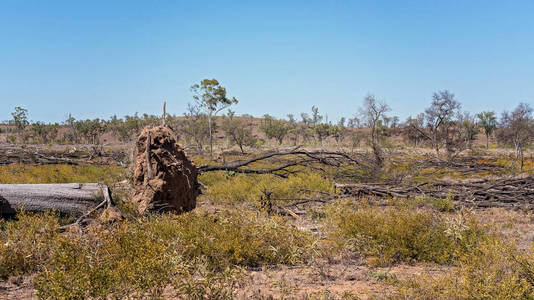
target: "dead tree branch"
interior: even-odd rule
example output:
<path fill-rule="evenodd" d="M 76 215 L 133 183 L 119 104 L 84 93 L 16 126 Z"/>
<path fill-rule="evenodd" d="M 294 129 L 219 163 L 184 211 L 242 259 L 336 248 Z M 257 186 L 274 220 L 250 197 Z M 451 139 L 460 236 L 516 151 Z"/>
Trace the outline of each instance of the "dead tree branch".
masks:
<path fill-rule="evenodd" d="M 293 149 L 293 150 L 282 152 L 273 152 L 264 154 L 248 160 L 239 160 L 219 165 L 205 165 L 198 168 L 199 173 L 215 171 L 232 171 L 237 173 L 252 174 L 272 174 L 281 177 L 286 177 L 290 174 L 297 172 L 294 167 L 303 167 L 314 168 L 318 170 L 323 170 L 313 165 L 323 165 L 335 167 L 339 167 L 345 164 L 362 167 L 367 167 L 367 162 L 361 156 L 359 159 L 354 156 L 341 152 L 315 151 L 315 152 Z M 275 166 L 271 168 L 253 168 L 255 163 L 268 163 Z"/>

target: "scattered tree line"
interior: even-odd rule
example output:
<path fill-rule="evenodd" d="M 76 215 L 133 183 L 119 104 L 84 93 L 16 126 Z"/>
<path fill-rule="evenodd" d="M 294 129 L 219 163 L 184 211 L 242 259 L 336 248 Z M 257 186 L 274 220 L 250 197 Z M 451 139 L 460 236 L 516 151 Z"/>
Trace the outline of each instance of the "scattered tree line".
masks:
<path fill-rule="evenodd" d="M 389 115 L 390 107 L 383 101 L 379 100 L 373 95 L 366 95 L 360 109 L 352 118 L 341 118 L 335 124 L 323 117 L 317 106 L 312 106 L 311 111 L 301 113 L 298 119 L 292 114 L 288 114 L 286 118 L 277 118 L 267 114 L 258 120 L 248 115 L 236 116 L 230 107 L 238 103 L 237 98 L 227 96 L 227 90 L 215 79 L 205 79 L 191 87 L 193 102 L 189 103 L 183 116 L 166 115 L 166 123 L 176 132 L 186 145 L 192 146 L 200 152 L 208 151 L 212 157 L 214 139 L 229 146 L 236 145 L 244 154 L 248 147 L 261 146 L 270 140 L 277 144 L 302 145 L 321 145 L 328 140 L 330 145 L 347 146 L 353 150 L 361 145 L 363 140 L 371 149 L 377 165 L 381 166 L 383 162 L 383 148 L 391 143 L 388 138 L 394 136 L 400 137 L 406 145 L 417 147 L 431 147 L 438 159 L 453 159 L 463 150 L 472 148 L 477 135 L 482 133 L 486 138 L 486 149 L 492 140 L 500 145 L 514 148 L 522 168 L 524 164 L 524 151 L 534 140 L 534 120 L 532 107 L 525 103 L 519 104 L 514 110 L 503 112 L 499 118 L 494 111 L 485 111 L 472 115 L 461 110 L 461 104 L 450 91 L 445 90 L 434 93 L 429 105 L 424 111 L 401 122 L 398 117 Z M 123 119 L 113 115 L 109 120 L 99 119 L 76 120 L 71 114 L 63 123 L 46 124 L 41 122 L 29 122 L 28 111 L 21 107 L 15 107 L 12 117 L 4 126 L 0 127 L 0 133 L 7 133 L 6 142 L 65 143 L 79 143 L 100 144 L 105 134 L 111 135 L 122 142 L 127 142 L 136 137 L 144 126 L 160 124 L 160 116 L 144 114 L 125 115 Z"/>

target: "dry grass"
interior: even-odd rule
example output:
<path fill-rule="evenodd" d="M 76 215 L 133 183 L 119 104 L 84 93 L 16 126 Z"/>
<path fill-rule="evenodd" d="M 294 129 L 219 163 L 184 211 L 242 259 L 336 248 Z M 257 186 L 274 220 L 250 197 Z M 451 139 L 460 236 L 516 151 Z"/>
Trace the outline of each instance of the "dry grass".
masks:
<path fill-rule="evenodd" d="M 23 165 L 17 164 L 13 165 L 0 166 L 0 183 L 9 184 L 49 183 L 64 183 L 87 182 L 99 182 L 112 183 L 125 179 L 127 173 L 125 168 L 117 166 L 101 165 L 78 166 L 70 165 Z"/>
<path fill-rule="evenodd" d="M 431 262 L 441 264 L 455 264 L 464 253 L 469 253 L 473 248 L 486 239 L 494 239 L 493 235 L 489 234 L 489 229 L 479 224 L 476 219 L 467 215 L 460 214 L 453 217 L 445 217 L 433 211 L 400 206 L 381 208 L 366 206 L 355 206 L 350 202 L 341 202 L 327 208 L 327 223 L 330 230 L 329 236 L 338 248 L 347 248 L 365 257 L 370 265 L 385 266 L 401 262 L 409 263 L 424 262 Z"/>
<path fill-rule="evenodd" d="M 309 233 L 293 228 L 280 218 L 268 218 L 251 213 L 238 213 L 225 211 L 212 215 L 199 211 L 178 216 L 169 215 L 141 217 L 122 221 L 115 224 L 96 224 L 91 226 L 82 234 L 58 233 L 59 220 L 51 214 L 39 215 L 21 214 L 18 220 L 4 221 L 1 226 L 0 243 L 0 277 L 38 273 L 34 283 L 39 296 L 43 298 L 66 298 L 70 299 L 115 297 L 127 295 L 142 297 L 150 296 L 159 297 L 166 293 L 189 298 L 228 298 L 233 294 L 235 285 L 240 279 L 241 267 L 281 264 L 293 265 L 306 263 L 315 253 L 315 240 Z"/>

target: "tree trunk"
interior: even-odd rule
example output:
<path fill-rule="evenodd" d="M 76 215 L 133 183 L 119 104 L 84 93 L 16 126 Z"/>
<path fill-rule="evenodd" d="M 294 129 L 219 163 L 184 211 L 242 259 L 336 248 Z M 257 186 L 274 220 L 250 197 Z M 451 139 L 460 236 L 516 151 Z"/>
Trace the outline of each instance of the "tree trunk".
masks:
<path fill-rule="evenodd" d="M 213 160 L 213 153 L 212 149 L 213 145 L 212 132 L 212 123 L 211 114 L 208 114 L 208 122 L 209 130 L 210 148 L 210 160 Z"/>
<path fill-rule="evenodd" d="M 489 149 L 489 135 L 490 134 L 486 133 L 486 149 Z"/>
<path fill-rule="evenodd" d="M 71 183 L 69 184 L 0 184 L 0 215 L 12 215 L 22 209 L 26 211 L 37 212 L 41 212 L 51 210 L 62 213 L 69 214 L 81 214 L 90 210 L 104 200 L 104 194 L 109 192 L 107 186 L 96 183 Z"/>
<path fill-rule="evenodd" d="M 523 171 L 524 165 L 524 158 L 523 147 L 520 147 L 519 151 L 520 159 L 520 171 Z"/>

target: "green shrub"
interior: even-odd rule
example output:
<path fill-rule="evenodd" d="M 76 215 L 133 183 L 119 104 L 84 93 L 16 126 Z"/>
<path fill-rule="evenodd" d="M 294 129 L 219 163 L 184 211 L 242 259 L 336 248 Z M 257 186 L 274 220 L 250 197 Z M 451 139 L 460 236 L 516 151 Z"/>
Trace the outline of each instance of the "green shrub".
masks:
<path fill-rule="evenodd" d="M 461 256 L 457 267 L 435 276 L 424 275 L 402 283 L 395 298 L 404 299 L 515 299 L 534 299 L 534 251 L 530 250 L 523 252 L 519 251 L 512 242 L 494 239 L 484 241 L 469 253 Z"/>
<path fill-rule="evenodd" d="M 57 230 L 59 226 L 57 218 L 50 213 L 34 215 L 23 212 L 19 213 L 17 221 L 4 221 L 0 219 L 0 278 L 5 279 L 10 276 L 26 274 L 37 271 L 48 261 L 56 246 L 54 242 L 57 238 Z"/>
<path fill-rule="evenodd" d="M 140 297 L 162 297 L 166 287 L 172 286 L 172 291 L 166 291 L 165 296 L 180 295 L 189 298 L 227 298 L 232 296 L 234 286 L 241 277 L 240 266 L 256 266 L 264 264 L 297 264 L 305 262 L 312 256 L 315 248 L 314 239 L 310 234 L 286 225 L 282 219 L 261 217 L 255 214 L 222 212 L 211 216 L 200 211 L 178 216 L 170 215 L 152 216 L 123 221 L 110 227 L 100 225 L 89 228 L 89 232 L 75 237 L 63 235 L 56 239 L 57 249 L 38 274 L 34 283 L 40 297 L 45 298 L 67 298 L 72 299 L 117 297 L 125 295 Z"/>
<path fill-rule="evenodd" d="M 348 203 L 342 203 L 328 208 L 327 215 L 331 230 L 329 234 L 330 239 L 339 247 L 348 247 L 367 257 L 369 262 L 373 265 L 385 266 L 397 262 L 415 262 L 420 261 L 447 264 L 456 262 L 459 256 L 469 251 L 483 239 L 489 238 L 486 229 L 480 225 L 472 218 L 461 215 L 456 218 L 444 219 L 435 213 L 418 209 L 411 209 L 400 207 L 389 207 L 385 208 L 367 207 L 354 208 Z"/>
<path fill-rule="evenodd" d="M 306 262 L 312 256 L 315 246 L 314 239 L 310 233 L 299 230 L 285 224 L 282 218 L 265 218 L 253 213 L 235 213 L 223 212 L 216 216 L 202 215 L 195 215 L 178 218 L 177 222 L 181 229 L 176 235 L 182 242 L 184 248 L 183 252 L 186 257 L 205 257 L 212 266 L 222 267 L 235 264 L 245 266 L 257 266 L 261 264 L 289 264 L 293 265 Z"/>
<path fill-rule="evenodd" d="M 432 199 L 432 204 L 434 208 L 441 212 L 450 212 L 454 211 L 455 207 L 454 202 L 453 204 L 454 195 L 450 193 L 449 194 L 446 198 L 442 199 L 443 198 L 438 198 Z"/>

